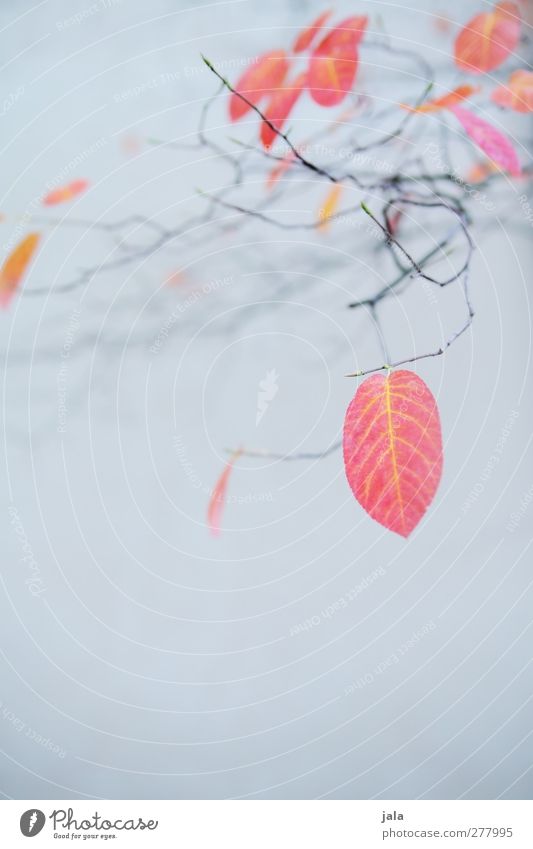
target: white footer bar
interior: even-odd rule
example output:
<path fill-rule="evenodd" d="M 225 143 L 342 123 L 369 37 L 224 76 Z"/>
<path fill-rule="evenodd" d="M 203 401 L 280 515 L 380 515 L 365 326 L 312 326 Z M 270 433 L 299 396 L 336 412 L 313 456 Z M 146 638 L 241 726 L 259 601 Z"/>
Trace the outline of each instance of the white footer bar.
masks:
<path fill-rule="evenodd" d="M 405 847 L 420 849 L 468 846 L 510 849 L 533 849 L 533 803 L 529 801 L 221 801 L 159 801 L 155 800 L 63 801 L 0 801 L 0 844 L 6 847 L 80 845 L 128 847 L 135 846 L 199 849 L 318 849 L 372 849 L 376 847 Z M 28 844 L 28 838 L 35 838 L 35 844 Z"/>

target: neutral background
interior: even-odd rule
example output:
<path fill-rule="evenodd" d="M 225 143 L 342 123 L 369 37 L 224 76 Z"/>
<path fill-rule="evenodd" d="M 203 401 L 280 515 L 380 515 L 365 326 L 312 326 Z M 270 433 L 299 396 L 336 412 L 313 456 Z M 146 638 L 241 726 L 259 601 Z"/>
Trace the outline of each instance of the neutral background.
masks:
<path fill-rule="evenodd" d="M 315 2 L 124 2 L 75 2 L 1 3 L 2 101 L 11 98 L 1 115 L 2 254 L 31 227 L 47 234 L 22 294 L 0 318 L 2 378 L 0 657 L 0 793 L 15 798 L 117 797 L 122 798 L 415 798 L 530 798 L 533 789 L 532 742 L 531 522 L 532 518 L 530 335 L 531 225 L 519 202 L 524 182 L 499 189 L 495 214 L 472 202 L 476 248 L 472 276 L 476 324 L 445 356 L 416 366 L 439 400 L 445 444 L 445 472 L 435 503 L 408 542 L 375 524 L 350 496 L 339 452 L 313 463 L 242 460 L 233 475 L 220 538 L 214 540 L 204 525 L 209 493 L 232 446 L 283 452 L 323 450 L 340 435 L 345 408 L 356 386 L 343 375 L 382 360 L 368 316 L 347 311 L 346 304 L 390 277 L 390 269 L 363 230 L 339 226 L 322 235 L 250 224 L 222 235 L 216 225 L 194 227 L 159 251 L 61 291 L 80 271 L 116 257 L 114 235 L 89 223 L 114 222 L 139 212 L 177 228 L 204 208 L 196 190 L 217 190 L 229 179 L 228 165 L 208 152 L 154 145 L 155 140 L 193 143 L 201 106 L 217 87 L 199 59 L 200 52 L 221 63 L 289 44 L 297 31 L 323 8 Z M 420 50 L 438 73 L 447 66 L 455 34 L 483 2 L 365 2 L 335 4 L 339 14 L 369 11 L 376 38 L 387 28 L 397 46 Z M 433 300 L 415 290 L 383 311 L 384 330 L 395 358 L 434 348 L 464 320 L 458 294 Z M 360 83 L 388 102 L 408 98 L 421 80 L 394 72 L 384 57 L 362 49 Z M 38 203 L 48 181 L 88 177 L 92 189 L 76 203 L 43 212 Z M 318 208 L 325 186 L 303 185 L 296 197 L 284 195 L 276 214 L 287 222 Z M 258 383 L 274 368 L 278 392 L 256 426 Z M 227 146 L 234 134 L 222 101 L 211 116 L 213 138 Z M 527 164 L 528 117 L 506 121 Z M 243 193 L 256 202 L 265 194 L 261 169 Z M 315 117 L 302 106 L 292 125 L 303 135 Z M 149 349 L 171 315 L 175 320 L 157 355 Z M 129 238 L 146 246 L 154 236 L 142 226 Z M 455 23 L 438 27 L 434 16 L 445 11 Z M 522 516 L 513 533 L 507 529 L 513 513 Z M 182 275 L 174 286 L 164 283 L 177 270 Z M 350 592 L 374 574 L 366 590 Z"/>

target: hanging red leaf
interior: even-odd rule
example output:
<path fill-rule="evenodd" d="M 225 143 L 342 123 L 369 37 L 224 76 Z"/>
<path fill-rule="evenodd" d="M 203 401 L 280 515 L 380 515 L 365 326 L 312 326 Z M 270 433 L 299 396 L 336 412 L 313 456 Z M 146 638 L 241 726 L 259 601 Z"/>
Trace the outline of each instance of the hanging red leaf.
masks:
<path fill-rule="evenodd" d="M 455 61 L 459 68 L 475 73 L 481 73 L 493 70 L 499 66 L 517 46 L 520 35 L 520 12 L 518 6 L 512 2 L 502 2 L 495 5 L 492 11 L 480 13 L 471 19 L 461 31 L 457 37 L 454 50 Z"/>
<path fill-rule="evenodd" d="M 460 122 L 471 139 L 490 159 L 504 171 L 514 176 L 518 176 L 521 172 L 521 168 L 517 153 L 508 137 L 488 123 L 462 107 L 454 106 L 449 108 Z"/>
<path fill-rule="evenodd" d="M 521 69 L 514 72 L 510 77 L 508 83 L 497 88 L 492 92 L 491 99 L 500 106 L 505 108 L 509 108 L 521 113 L 533 112 L 533 72 Z"/>
<path fill-rule="evenodd" d="M 79 179 L 49 192 L 43 199 L 43 205 L 47 206 L 56 205 L 64 202 L 69 201 L 86 190 L 89 185 L 88 181 L 83 179 Z"/>
<path fill-rule="evenodd" d="M 263 113 L 265 117 L 277 129 L 281 131 L 287 119 L 303 91 L 306 81 L 306 74 L 302 73 L 293 82 L 285 87 L 274 92 L 271 97 L 269 103 Z M 269 148 L 272 144 L 276 136 L 276 132 L 272 128 L 265 120 L 261 125 L 261 130 L 260 135 L 262 143 L 265 148 Z"/>
<path fill-rule="evenodd" d="M 245 71 L 234 87 L 236 91 L 245 96 L 249 101 L 255 105 L 263 98 L 268 96 L 282 84 L 289 69 L 289 62 L 285 52 L 281 50 L 267 53 L 261 56 L 258 61 Z M 229 105 L 230 120 L 236 121 L 243 117 L 251 108 L 248 104 L 243 101 L 237 94 L 233 93 L 230 98 Z"/>
<path fill-rule="evenodd" d="M 373 375 L 361 384 L 348 408 L 345 419 L 343 443 L 345 470 L 349 484 L 358 502 L 378 523 L 406 538 L 420 521 L 434 497 L 441 477 L 443 459 L 440 421 L 436 401 L 426 384 L 412 371 L 400 370 L 386 375 Z"/>
<path fill-rule="evenodd" d="M 4 262 L 0 270 L 0 307 L 7 307 L 10 301 L 20 284 L 30 262 L 37 248 L 38 243 L 40 239 L 40 234 L 36 233 L 30 233 L 21 241 L 9 255 Z"/>
<path fill-rule="evenodd" d="M 364 34 L 367 23 L 367 16 L 356 16 L 345 20 L 327 34 L 312 54 L 309 69 L 308 85 L 311 96 L 316 103 L 323 106 L 333 106 L 339 104 L 352 88 L 358 65 L 358 54 L 357 47 Z"/>
<path fill-rule="evenodd" d="M 298 36 L 294 43 L 293 49 L 294 53 L 300 53 L 307 49 L 323 27 L 325 23 L 332 13 L 332 10 L 327 10 L 318 16 L 311 25 L 303 30 Z"/>
<path fill-rule="evenodd" d="M 213 489 L 209 503 L 207 513 L 207 518 L 209 529 L 214 536 L 218 536 L 220 532 L 220 521 L 226 498 L 226 494 L 230 476 L 236 461 L 242 454 L 242 449 L 239 449 L 233 453 L 216 483 Z"/>
<path fill-rule="evenodd" d="M 442 97 L 430 100 L 417 107 L 412 107 L 405 104 L 399 104 L 406 110 L 417 113 L 432 113 L 458 104 L 464 100 L 470 97 L 480 89 L 470 85 L 462 85 Z"/>

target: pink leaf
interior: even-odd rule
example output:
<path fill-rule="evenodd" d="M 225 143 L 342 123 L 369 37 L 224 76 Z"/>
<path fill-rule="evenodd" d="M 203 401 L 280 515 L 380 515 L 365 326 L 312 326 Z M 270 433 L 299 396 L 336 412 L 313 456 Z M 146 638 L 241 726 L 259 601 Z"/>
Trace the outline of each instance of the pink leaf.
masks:
<path fill-rule="evenodd" d="M 401 370 L 386 375 L 375 375 L 366 379 L 359 387 L 347 410 L 344 426 L 343 446 L 345 470 L 348 482 L 356 499 L 371 517 L 388 529 L 406 538 L 420 521 L 434 497 L 441 477 L 443 460 L 440 420 L 436 401 L 426 384 L 413 371 Z"/>
<path fill-rule="evenodd" d="M 517 153 L 508 137 L 488 123 L 462 107 L 452 106 L 450 110 L 461 123 L 467 134 L 478 147 L 495 163 L 503 170 L 514 176 L 520 175 L 521 168 Z"/>

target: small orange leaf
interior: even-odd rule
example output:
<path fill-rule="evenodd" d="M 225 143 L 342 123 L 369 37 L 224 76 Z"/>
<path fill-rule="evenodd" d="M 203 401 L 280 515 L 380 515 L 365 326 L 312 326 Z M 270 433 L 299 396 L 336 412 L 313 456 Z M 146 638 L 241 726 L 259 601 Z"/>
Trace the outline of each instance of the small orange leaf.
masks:
<path fill-rule="evenodd" d="M 356 75 L 358 64 L 358 54 L 357 47 L 364 34 L 368 20 L 366 16 L 356 16 L 345 20 L 329 32 L 314 51 L 310 60 L 308 86 L 312 99 L 321 106 L 333 106 L 339 104 L 346 96 L 351 89 Z"/>
<path fill-rule="evenodd" d="M 255 105 L 263 98 L 268 96 L 282 84 L 289 69 L 289 63 L 285 51 L 280 50 L 267 53 L 261 56 L 256 63 L 246 70 L 240 78 L 234 88 L 248 100 Z M 230 98 L 229 105 L 230 119 L 236 121 L 243 117 L 251 108 L 248 104 L 243 101 L 237 94 L 233 93 Z"/>
<path fill-rule="evenodd" d="M 279 89 L 273 93 L 269 102 L 263 114 L 276 128 L 281 131 L 287 119 L 296 103 L 302 94 L 306 79 L 306 74 L 302 73 L 295 79 L 293 83 Z M 269 148 L 272 144 L 276 136 L 276 132 L 264 120 L 261 125 L 261 130 L 260 135 L 262 143 L 265 148 Z"/>
<path fill-rule="evenodd" d="M 507 85 L 503 85 L 497 88 L 492 92 L 491 99 L 500 106 L 505 108 L 509 108 L 521 113 L 533 112 L 533 72 L 522 69 L 511 74 Z"/>
<path fill-rule="evenodd" d="M 73 181 L 66 185 L 53 190 L 46 195 L 43 200 L 43 205 L 50 206 L 69 201 L 86 190 L 89 185 L 89 181 L 82 179 Z"/>
<path fill-rule="evenodd" d="M 210 531 L 214 536 L 218 536 L 220 532 L 220 521 L 225 501 L 230 476 L 236 461 L 243 453 L 243 449 L 238 449 L 232 454 L 223 471 L 218 479 L 212 492 L 207 511 L 207 520 Z"/>
<path fill-rule="evenodd" d="M 519 8 L 514 2 L 502 2 L 495 5 L 491 12 L 482 12 L 471 19 L 461 31 L 456 39 L 454 51 L 455 61 L 459 68 L 475 73 L 483 73 L 497 68 L 515 49 L 519 41 L 521 24 Z"/>
<path fill-rule="evenodd" d="M 343 187 L 339 184 L 335 184 L 330 190 L 327 195 L 323 205 L 319 210 L 319 226 L 322 230 L 327 228 L 329 220 L 335 213 L 338 207 L 342 193 Z"/>
<path fill-rule="evenodd" d="M 294 53 L 298 53 L 302 52 L 308 48 L 327 20 L 332 15 L 332 10 L 327 10 L 318 16 L 310 26 L 306 28 L 300 33 L 295 41 L 293 48 Z"/>
<path fill-rule="evenodd" d="M 0 270 L 0 306 L 6 308 L 21 282 L 25 272 L 36 250 L 40 237 L 40 233 L 30 233 L 25 237 L 9 255 L 4 262 Z"/>
<path fill-rule="evenodd" d="M 399 104 L 406 110 L 417 113 L 432 113 L 455 105 L 470 97 L 480 89 L 470 85 L 462 85 L 442 97 L 427 101 L 418 107 L 412 107 L 405 104 Z"/>
<path fill-rule="evenodd" d="M 344 426 L 343 446 L 345 470 L 349 484 L 356 499 L 371 517 L 387 528 L 406 538 L 420 521 L 434 497 L 441 477 L 443 460 L 440 420 L 435 399 L 426 384 L 412 371 L 400 370 L 386 376 L 376 375 L 368 378 L 361 384 L 347 410 Z"/>
<path fill-rule="evenodd" d="M 486 160 L 483 162 L 479 162 L 472 166 L 466 177 L 466 183 L 471 184 L 475 184 L 483 182 L 486 179 L 492 174 L 499 170 L 497 166 L 490 160 Z"/>

